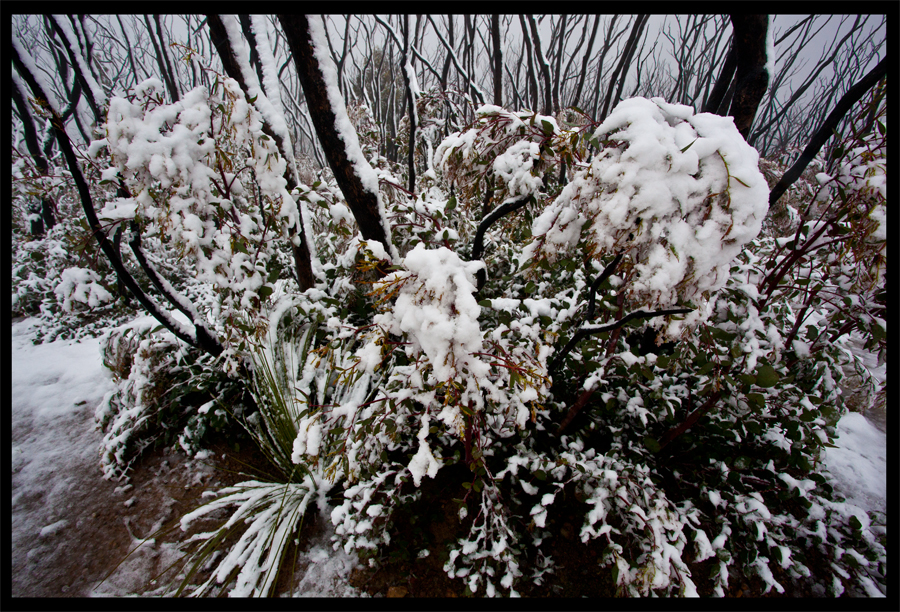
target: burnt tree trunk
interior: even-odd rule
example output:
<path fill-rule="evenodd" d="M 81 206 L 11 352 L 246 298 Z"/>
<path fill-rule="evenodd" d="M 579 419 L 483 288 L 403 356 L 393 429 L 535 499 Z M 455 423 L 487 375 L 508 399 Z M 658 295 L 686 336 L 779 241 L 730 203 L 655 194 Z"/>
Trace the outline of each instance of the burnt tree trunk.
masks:
<path fill-rule="evenodd" d="M 361 176 L 356 172 L 348 154 L 348 148 L 335 126 L 336 115 L 330 100 L 323 72 L 315 56 L 309 23 L 305 15 L 279 15 L 278 17 L 284 31 L 306 99 L 311 118 L 326 158 L 338 184 L 357 222 L 364 239 L 380 242 L 388 253 L 391 249 L 390 240 L 380 214 L 377 191 L 364 184 Z"/>
<path fill-rule="evenodd" d="M 767 88 L 769 77 L 765 67 L 766 61 L 766 36 L 768 25 L 768 15 L 730 15 L 734 32 L 733 41 L 736 56 L 735 81 L 735 88 L 729 113 L 733 118 L 736 127 L 745 140 L 749 139 L 750 131 L 758 108 Z"/>

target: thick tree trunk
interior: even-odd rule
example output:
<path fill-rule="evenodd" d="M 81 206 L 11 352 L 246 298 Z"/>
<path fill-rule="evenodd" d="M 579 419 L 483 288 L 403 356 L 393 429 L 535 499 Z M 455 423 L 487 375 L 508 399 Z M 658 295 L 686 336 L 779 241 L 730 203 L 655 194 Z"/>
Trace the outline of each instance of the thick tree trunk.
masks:
<path fill-rule="evenodd" d="M 325 156 L 339 186 L 358 224 L 364 239 L 380 242 L 387 252 L 391 253 L 391 243 L 380 213 L 377 186 L 364 184 L 363 179 L 356 171 L 348 153 L 348 143 L 345 143 L 335 124 L 336 116 L 319 62 L 315 56 L 309 23 L 305 15 L 279 15 L 278 17 L 286 36 L 306 99 L 310 114 Z M 352 129 L 349 125 L 343 129 Z"/>
<path fill-rule="evenodd" d="M 735 89 L 729 113 L 734 119 L 735 125 L 745 140 L 749 139 L 750 131 L 759 105 L 765 93 L 769 80 L 769 76 L 765 68 L 766 60 L 766 36 L 768 25 L 768 15 L 730 15 L 734 32 L 733 43 L 736 55 Z"/>

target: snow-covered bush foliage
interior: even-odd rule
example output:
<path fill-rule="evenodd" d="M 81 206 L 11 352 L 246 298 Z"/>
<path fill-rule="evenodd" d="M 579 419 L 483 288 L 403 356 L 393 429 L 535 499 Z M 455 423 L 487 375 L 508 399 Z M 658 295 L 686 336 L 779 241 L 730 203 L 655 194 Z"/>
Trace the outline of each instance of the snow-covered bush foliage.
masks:
<path fill-rule="evenodd" d="M 253 398 L 247 394 L 244 382 L 227 375 L 210 355 L 185 346 L 170 332 L 148 318 L 110 330 L 103 339 L 101 347 L 104 365 L 109 369 L 117 385 L 115 390 L 107 394 L 95 413 L 95 417 L 104 434 L 101 446 L 101 466 L 106 478 L 120 478 L 125 476 L 144 450 L 154 444 L 176 445 L 191 456 L 200 451 L 213 432 L 225 433 L 234 428 L 236 419 L 255 408 Z"/>
<path fill-rule="evenodd" d="M 286 161 L 279 155 L 273 140 L 263 133 L 261 117 L 233 79 L 218 80 L 211 91 L 198 86 L 173 105 L 162 103 L 162 82 L 152 78 L 138 85 L 130 98 L 114 97 L 110 102 L 105 139 L 94 143 L 94 147 L 107 146 L 113 164 L 103 172 L 104 179 L 121 182 L 127 194 L 110 201 L 100 213 L 100 218 L 111 223 L 131 223 L 130 228 L 169 243 L 179 257 L 188 257 L 197 280 L 215 287 L 217 298 L 210 313 L 192 313 L 196 322 L 212 321 L 225 346 L 225 358 L 233 372 L 238 366 L 240 352 L 246 349 L 245 335 L 264 333 L 264 322 L 256 313 L 273 288 L 281 270 L 275 244 L 290 239 L 290 230 L 300 226 L 297 204 L 287 191 L 284 173 Z"/>
<path fill-rule="evenodd" d="M 141 287 L 152 286 L 122 243 L 139 243 L 184 315 L 208 329 L 226 349 L 218 358 L 186 346 L 148 319 L 110 330 L 103 343 L 103 360 L 119 384 L 95 412 L 103 431 L 102 466 L 107 477 L 121 477 L 144 448 L 158 440 L 194 454 L 210 432 L 242 424 L 272 464 L 273 479 L 240 482 L 180 521 L 185 530 L 225 509 L 231 516 L 210 531 L 194 533 L 179 593 L 205 594 L 217 586 L 233 595 L 270 595 L 310 503 L 335 527 L 334 545 L 376 566 L 392 546 L 403 516 L 437 482 L 459 520 L 441 565 L 474 594 L 515 594 L 553 576 L 556 561 L 547 551 L 556 517 L 577 512 L 579 541 L 599 549 L 598 567 L 610 572 L 620 595 L 726 595 L 736 576 L 757 575 L 765 590 L 787 591 L 790 580 L 823 585 L 832 593 L 885 591 L 884 519 L 841 501 L 819 463 L 845 409 L 846 372 L 883 402 L 884 390 L 848 348 L 851 338 L 886 356 L 886 128 L 874 97 L 831 160 L 817 160 L 815 181 L 800 180 L 775 220 L 757 153 L 741 138 L 731 120 L 653 98 L 624 100 L 599 125 L 575 108 L 550 116 L 483 105 L 471 124 L 442 137 L 466 113 L 447 92 L 413 90 L 417 126 L 412 155 L 418 181 L 409 192 L 409 120 L 401 120 L 390 162 L 370 105 L 351 104 L 339 122 L 347 135 L 353 125 L 390 227 L 388 248 L 358 235 L 353 215 L 329 170 L 288 194 L 285 160 L 263 126 L 274 121 L 235 81 L 207 71 L 214 84 L 191 89 L 167 105 L 161 80 L 148 79 L 124 96 L 111 96 L 102 135 L 82 159 L 102 225 Z M 15 161 L 13 311 L 67 324 L 75 317 L 124 310 L 116 279 L 73 206 L 74 192 L 63 170 L 41 178 L 18 152 Z M 314 250 L 315 287 L 298 294 L 289 280 L 301 209 Z M 36 200 L 49 194 L 57 201 L 59 223 L 39 240 L 25 234 Z M 197 587 L 191 580 L 214 564 L 212 575 Z M 769 160 L 770 175 L 784 174 L 783 163 Z"/>
<path fill-rule="evenodd" d="M 68 183 L 68 173 L 53 163 L 50 175 L 42 177 L 30 163 L 30 159 L 14 149 L 12 227 L 12 311 L 15 316 L 35 316 L 38 323 L 36 340 L 51 341 L 58 337 L 68 338 L 101 333 L 105 327 L 134 316 L 134 311 L 120 295 L 116 287 L 116 276 L 94 241 Z M 55 225 L 40 236 L 31 235 L 27 221 L 29 207 L 40 198 L 55 202 Z"/>
<path fill-rule="evenodd" d="M 283 477 L 281 484 L 243 483 L 197 513 L 236 507 L 227 527 L 243 522 L 245 536 L 214 573 L 224 587 L 237 575 L 236 593 L 267 593 L 293 527 L 282 519 L 302 512 L 314 497 L 336 527 L 335 545 L 377 565 L 405 508 L 417 502 L 427 482 L 450 473 L 467 475 L 449 483 L 462 530 L 449 545 L 443 569 L 474 593 L 512 593 L 553 573 L 554 560 L 541 552 L 562 499 L 572 494 L 585 511 L 578 532 L 581 542 L 603 542 L 598 564 L 611 570 L 621 594 L 697 594 L 699 587 L 723 597 L 734 575 L 757 575 L 766 590 L 786 591 L 789 581 L 816 581 L 838 594 L 849 588 L 871 594 L 884 589 L 884 541 L 876 518 L 838 499 L 818 462 L 844 409 L 841 381 L 849 364 L 876 393 L 878 384 L 844 346 L 852 329 L 883 349 L 884 237 L 879 222 L 885 194 L 876 188 L 842 189 L 776 226 L 792 235 L 760 234 L 768 196 L 755 152 L 742 141 L 730 121 L 653 99 L 624 101 L 601 126 L 580 120 L 561 128 L 555 118 L 482 106 L 472 126 L 445 139 L 433 153 L 437 180 L 409 199 L 396 193 L 387 199 L 399 260 L 376 244 L 351 237 L 337 190 L 326 183 L 305 196 L 335 237 L 319 238 L 325 284 L 300 296 L 276 296 L 263 345 L 256 344 L 255 395 L 263 416 L 252 428 Z M 471 219 L 523 198 L 528 202 L 495 228 L 481 227 L 487 248 L 483 260 L 465 260 L 479 224 Z M 847 156 L 847 163 L 878 169 L 871 147 Z M 377 168 L 385 191 L 392 189 L 391 168 Z M 384 259 L 393 264 L 387 276 L 371 275 Z M 239 552 L 252 550 L 257 562 L 237 563 Z M 880 255 L 867 269 L 857 256 Z M 198 537 L 202 542 L 217 542 L 217 530 Z M 489 281 L 479 291 L 477 276 L 484 270 Z M 853 290 L 849 303 L 832 296 Z"/>

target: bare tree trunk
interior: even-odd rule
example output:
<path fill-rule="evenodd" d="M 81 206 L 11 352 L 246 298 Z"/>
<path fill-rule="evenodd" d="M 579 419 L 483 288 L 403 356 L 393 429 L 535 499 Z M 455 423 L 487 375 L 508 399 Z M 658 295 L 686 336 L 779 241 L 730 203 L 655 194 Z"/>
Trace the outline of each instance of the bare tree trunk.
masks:
<path fill-rule="evenodd" d="M 560 110 L 560 82 L 563 77 L 561 70 L 561 65 L 565 39 L 565 31 L 567 20 L 567 15 L 563 14 L 561 18 L 558 37 L 558 45 L 555 70 L 555 77 L 553 80 L 553 106 L 556 111 Z"/>
<path fill-rule="evenodd" d="M 544 82 L 544 104 L 542 114 L 546 115 L 550 115 L 553 109 L 552 96 L 552 89 L 550 73 L 550 69 L 543 52 L 540 37 L 535 19 L 531 14 L 526 17 L 530 26 L 536 58 L 539 65 L 541 76 Z"/>
<path fill-rule="evenodd" d="M 264 78 L 255 36 L 251 24 L 250 14 L 238 14 L 242 32 L 247 41 L 250 49 L 250 55 L 249 60 L 256 72 L 260 84 L 264 83 Z"/>
<path fill-rule="evenodd" d="M 745 139 L 749 139 L 751 128 L 759 105 L 766 91 L 769 76 L 765 68 L 766 60 L 766 35 L 768 24 L 768 15 L 731 15 L 734 34 L 734 44 L 736 55 L 735 89 L 729 113 L 734 119 L 735 125 L 740 133 Z"/>
<path fill-rule="evenodd" d="M 216 48 L 228 76 L 236 80 L 247 98 L 248 87 L 234 56 L 234 52 L 228 39 L 227 30 L 218 15 L 208 14 L 207 21 L 212 43 Z M 299 238 L 299 247 L 291 240 L 292 255 L 294 259 L 295 271 L 301 291 L 305 291 L 315 285 L 315 279 L 312 268 L 312 260 L 311 249 L 306 238 L 305 221 L 298 207 L 299 221 L 299 226 L 292 229 L 292 235 Z M 280 135 L 276 134 L 268 122 L 264 121 L 262 129 L 265 134 L 273 139 L 282 155 L 286 160 L 290 160 L 284 139 Z M 284 177 L 287 182 L 287 188 L 290 193 L 298 186 L 299 181 L 294 175 L 294 169 L 292 164 L 288 162 Z"/>
<path fill-rule="evenodd" d="M 391 250 L 389 234 L 381 215 L 377 189 L 377 185 L 365 184 L 359 173 L 355 171 L 354 162 L 349 158 L 348 144 L 344 142 L 335 125 L 336 117 L 319 60 L 315 57 L 309 22 L 305 15 L 278 15 L 279 19 L 288 42 L 306 99 L 312 120 L 327 160 L 338 184 L 358 224 L 364 239 L 380 242 L 389 254 Z M 344 105 L 342 100 L 334 102 Z M 344 129 L 352 129 L 349 125 Z"/>
<path fill-rule="evenodd" d="M 531 95 L 525 97 L 530 100 L 532 110 L 536 110 L 539 104 L 538 99 L 538 90 L 534 66 L 532 44 L 531 36 L 529 34 L 526 19 L 523 15 L 519 15 L 524 40 L 526 46 L 527 68 L 528 79 L 527 84 Z"/>
<path fill-rule="evenodd" d="M 601 120 L 605 118 L 611 109 L 611 105 L 614 91 L 620 80 L 623 84 L 627 70 L 627 65 L 632 55 L 645 22 L 644 15 L 638 15 L 635 19 L 635 21 L 619 62 L 616 68 L 611 76 L 604 104 L 598 118 Z M 619 92 L 621 92 L 621 85 L 619 85 Z"/>
<path fill-rule="evenodd" d="M 600 15 L 595 15 L 595 18 L 593 27 L 585 54 L 582 61 L 582 67 L 574 97 L 572 101 L 572 106 L 577 106 L 583 89 L 587 72 L 587 69 L 594 43 L 600 20 Z"/>
<path fill-rule="evenodd" d="M 412 89 L 412 79 L 414 75 L 411 64 L 409 46 L 409 15 L 404 15 L 402 60 L 404 80 L 406 87 L 406 99 L 409 110 L 409 130 L 408 153 L 408 169 L 409 179 L 408 188 L 410 192 L 415 193 L 415 184 L 416 180 L 414 155 L 415 149 L 416 115 L 415 101 Z"/>
<path fill-rule="evenodd" d="M 49 165 L 40 148 L 33 116 L 25 95 L 20 90 L 15 82 L 11 88 L 13 99 L 24 128 L 25 139 L 27 148 L 40 175 L 46 177 L 49 173 Z M 36 237 L 43 236 L 44 232 L 52 228 L 55 224 L 55 219 L 53 211 L 55 205 L 51 199 L 46 197 L 41 197 L 40 207 L 31 209 L 32 216 L 30 228 L 30 233 Z"/>
<path fill-rule="evenodd" d="M 166 63 L 163 57 L 162 52 L 153 31 L 148 15 L 144 15 L 145 22 L 153 48 L 156 54 L 157 63 L 162 74 L 165 83 L 170 95 L 172 103 L 180 99 L 174 83 L 174 82 L 166 67 Z"/>
<path fill-rule="evenodd" d="M 501 46 L 500 19 L 500 15 L 491 15 L 491 29 L 493 52 L 493 85 L 494 91 L 493 104 L 497 106 L 502 106 L 502 88 L 503 62 Z"/>

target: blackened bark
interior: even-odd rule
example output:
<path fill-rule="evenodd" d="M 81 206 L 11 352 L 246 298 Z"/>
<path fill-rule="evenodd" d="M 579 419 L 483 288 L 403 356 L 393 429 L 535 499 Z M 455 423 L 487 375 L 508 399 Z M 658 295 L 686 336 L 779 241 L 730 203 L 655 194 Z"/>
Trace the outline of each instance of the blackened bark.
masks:
<path fill-rule="evenodd" d="M 622 55 L 610 79 L 604 104 L 597 119 L 603 121 L 611 110 L 612 96 L 619 81 L 624 82 L 628 67 L 629 62 L 644 24 L 644 15 L 637 15 Z M 621 86 L 619 86 L 619 92 L 621 92 Z"/>
<path fill-rule="evenodd" d="M 144 14 L 144 18 L 151 42 L 156 54 L 157 63 L 170 96 L 172 102 L 178 101 L 179 97 L 173 80 L 168 71 L 160 48 L 160 44 L 158 43 L 148 16 Z"/>
<path fill-rule="evenodd" d="M 584 86 L 586 75 L 587 75 L 588 63 L 591 57 L 593 47 L 600 20 L 600 15 L 595 15 L 595 20 L 586 51 L 582 61 L 582 68 L 578 83 L 572 103 L 573 106 L 577 106 Z"/>
<path fill-rule="evenodd" d="M 493 65 L 493 85 L 494 91 L 493 104 L 497 106 L 502 106 L 502 79 L 503 69 L 501 48 L 500 19 L 500 15 L 491 15 L 491 26 Z"/>
<path fill-rule="evenodd" d="M 219 16 L 214 14 L 206 14 L 207 23 L 210 33 L 210 38 L 223 64 L 226 74 L 237 81 L 247 98 L 248 86 L 241 71 L 228 38 L 227 31 Z M 312 268 L 310 247 L 306 238 L 305 225 L 306 220 L 302 217 L 302 211 L 298 206 L 299 222 L 299 228 L 291 228 L 292 237 L 299 237 L 299 247 L 291 239 L 291 246 L 295 270 L 301 291 L 305 291 L 315 286 L 315 279 Z M 263 120 L 262 130 L 268 136 L 273 139 L 283 158 L 288 159 L 286 145 L 281 137 L 275 133 L 267 121 Z M 287 190 L 292 193 L 299 183 L 293 172 L 292 164 L 288 163 L 284 175 L 287 182 Z"/>
<path fill-rule="evenodd" d="M 76 58 L 77 49 L 73 47 L 74 41 L 69 41 L 67 36 L 64 35 L 62 30 L 56 22 L 55 17 L 51 16 L 50 21 L 58 36 L 67 54 L 78 81 L 80 82 L 83 93 L 91 109 L 95 119 L 95 123 L 99 125 L 103 118 L 98 104 L 94 98 L 93 93 L 84 75 Z"/>
<path fill-rule="evenodd" d="M 567 19 L 567 15 L 563 14 L 561 18 L 561 22 L 559 28 L 557 53 L 556 57 L 555 76 L 553 80 L 553 103 L 555 112 L 560 110 L 560 81 L 564 78 L 561 69 L 561 65 L 565 40 L 566 27 Z"/>
<path fill-rule="evenodd" d="M 476 260 L 481 259 L 484 251 L 484 236 L 488 228 L 495 222 L 505 215 L 515 211 L 524 206 L 534 197 L 529 195 L 517 199 L 509 201 L 498 207 L 481 221 L 474 237 L 472 251 L 472 260 Z M 477 290 L 480 291 L 486 282 L 486 270 L 483 268 L 476 272 L 476 282 Z"/>
<path fill-rule="evenodd" d="M 326 158 L 338 184 L 357 222 L 364 239 L 380 242 L 388 253 L 392 250 L 379 210 L 377 192 L 367 189 L 348 158 L 346 147 L 335 126 L 336 117 L 329 100 L 325 82 L 319 62 L 314 55 L 308 20 L 305 15 L 278 15 L 279 19 L 291 50 L 298 75 L 305 95 L 311 118 Z"/>
<path fill-rule="evenodd" d="M 412 86 L 409 73 L 412 69 L 411 64 L 409 48 L 409 16 L 405 14 L 404 18 L 402 60 L 404 81 L 406 92 L 406 104 L 409 111 L 409 131 L 408 154 L 408 171 L 409 179 L 408 188 L 411 193 L 415 193 L 415 185 L 416 179 L 414 158 L 415 148 L 416 116 L 415 101 L 412 90 Z"/>
<path fill-rule="evenodd" d="M 246 14 L 238 15 L 242 31 L 247 40 L 250 51 L 249 61 L 256 71 L 260 85 L 264 82 L 263 73 L 256 42 L 256 38 L 251 26 L 250 15 Z"/>
<path fill-rule="evenodd" d="M 552 87 L 549 67 L 543 54 L 543 51 L 540 45 L 540 39 L 536 21 L 532 15 L 528 15 L 526 18 L 529 24 L 531 30 L 535 52 L 535 56 L 538 61 L 541 77 L 544 82 L 544 104 L 542 114 L 546 115 L 550 115 L 553 109 L 552 91 Z"/>
<path fill-rule="evenodd" d="M 536 111 L 538 104 L 538 89 L 534 66 L 531 37 L 529 33 L 524 15 L 519 15 L 523 36 L 526 46 L 528 85 L 531 93 L 530 98 L 532 109 Z"/>
<path fill-rule="evenodd" d="M 49 172 L 49 165 L 41 150 L 38 140 L 37 133 L 30 107 L 17 86 L 13 85 L 11 89 L 14 101 L 23 124 L 26 144 L 28 150 L 40 175 L 45 177 Z M 30 229 L 31 234 L 38 237 L 43 235 L 45 231 L 50 229 L 55 225 L 54 204 L 50 198 L 42 197 L 40 207 L 29 211 L 38 217 L 32 219 Z"/>
<path fill-rule="evenodd" d="M 812 137 L 809 143 L 797 160 L 773 188 L 770 193 L 769 202 L 770 206 L 776 202 L 783 194 L 800 176 L 804 170 L 832 135 L 840 122 L 855 103 L 859 101 L 866 92 L 877 84 L 886 75 L 888 58 L 884 58 L 862 79 L 848 90 Z"/>
<path fill-rule="evenodd" d="M 766 36 L 768 25 L 768 15 L 731 15 L 733 30 L 733 44 L 736 53 L 735 88 L 729 114 L 733 119 L 736 127 L 745 140 L 749 139 L 750 131 L 759 105 L 765 93 L 769 80 L 769 76 L 765 68 L 766 60 Z"/>

